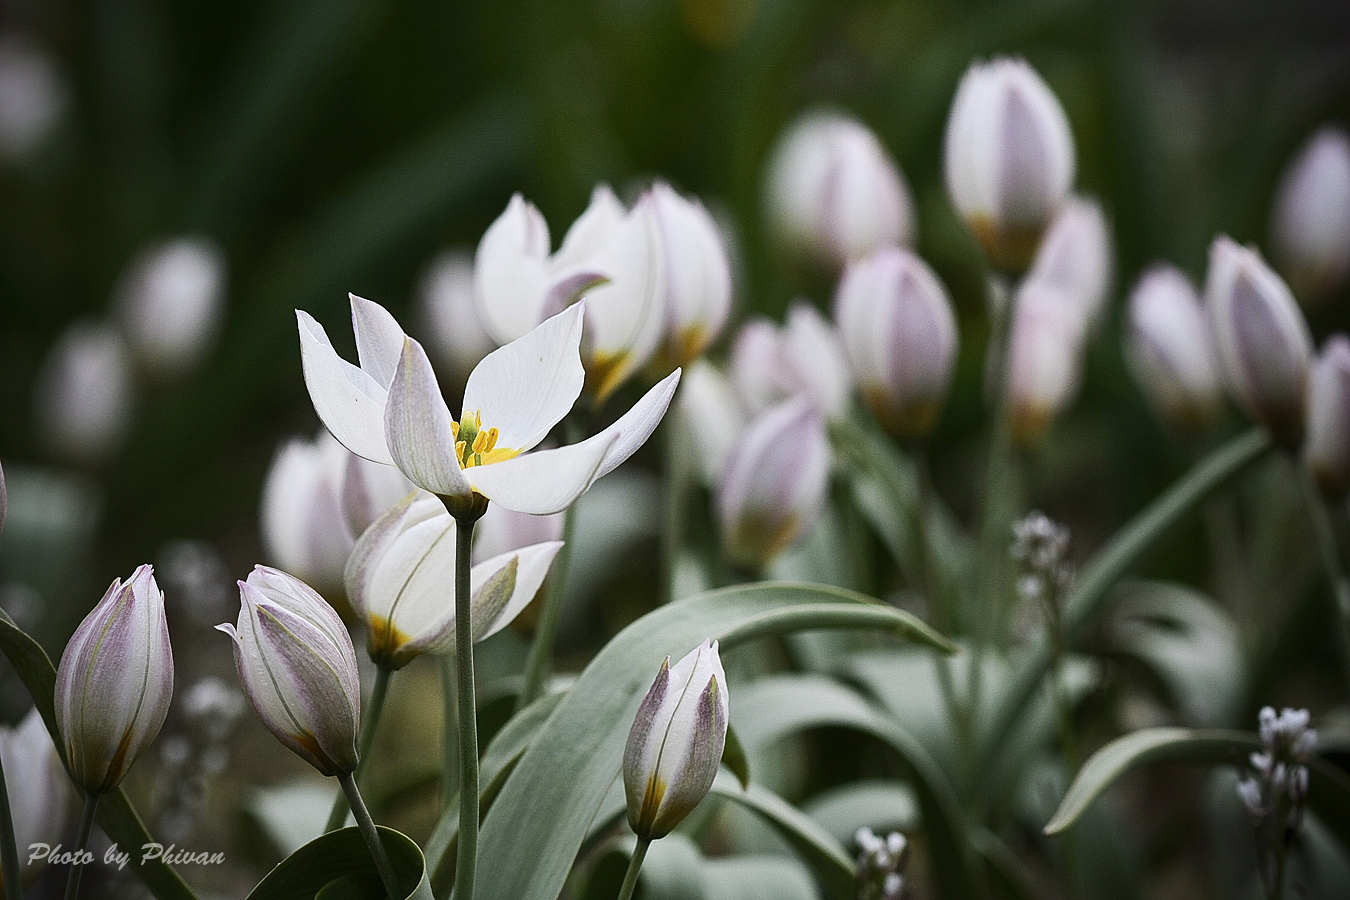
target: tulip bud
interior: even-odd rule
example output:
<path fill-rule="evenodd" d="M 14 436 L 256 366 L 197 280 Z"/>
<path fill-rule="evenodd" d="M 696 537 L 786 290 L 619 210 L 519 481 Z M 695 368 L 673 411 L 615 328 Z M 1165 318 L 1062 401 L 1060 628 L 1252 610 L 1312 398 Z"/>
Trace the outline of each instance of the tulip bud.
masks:
<path fill-rule="evenodd" d="M 640 840 L 648 841 L 664 837 L 697 806 L 712 786 L 723 755 L 729 718 L 728 691 L 716 641 L 706 640 L 672 667 L 667 656 L 637 713 L 624 753 L 623 768 L 629 823 Z"/>
<path fill-rule="evenodd" d="M 55 59 L 45 50 L 25 38 L 11 35 L 0 41 L 0 154 L 16 159 L 26 157 L 40 149 L 59 121 L 68 102 L 69 86 Z"/>
<path fill-rule="evenodd" d="M 761 569 L 804 534 L 819 517 L 826 497 L 830 460 L 829 444 L 821 417 L 809 402 L 799 397 L 771 409 L 752 422 L 729 459 L 720 482 L 717 501 L 723 540 L 729 555 L 739 563 Z"/>
<path fill-rule="evenodd" d="M 89 321 L 79 321 L 66 330 L 57 340 L 49 352 L 37 379 L 36 398 L 38 424 L 46 443 L 63 456 L 85 464 L 99 463 L 120 446 L 130 422 L 133 386 L 130 356 L 117 330 Z"/>
<path fill-rule="evenodd" d="M 1220 236 L 1212 243 L 1205 293 L 1219 360 L 1228 386 L 1249 413 L 1286 446 L 1297 446 L 1303 435 L 1306 392 L 1312 349 L 1310 330 L 1286 285 L 1266 264 L 1255 250 L 1241 247 L 1226 236 Z"/>
<path fill-rule="evenodd" d="M 1126 317 L 1126 357 L 1136 379 L 1158 414 L 1181 428 L 1203 428 L 1213 423 L 1222 409 L 1223 391 L 1208 320 L 1200 299 L 1188 278 L 1173 266 L 1156 265 L 1142 275 L 1130 295 Z"/>
<path fill-rule="evenodd" d="M 920 436 L 928 433 L 935 423 L 950 386 L 958 348 L 957 325 L 950 298 L 934 272 L 917 255 L 905 249 L 884 248 L 850 265 L 842 278 L 835 298 L 835 317 L 854 374 L 871 409 L 887 428 L 899 436 Z"/>
<path fill-rule="evenodd" d="M 158 588 L 150 565 L 141 565 L 126 584 L 115 579 L 105 595 L 76 630 L 65 648 L 57 671 L 54 704 L 72 778 L 87 793 L 100 794 L 114 790 L 142 752 L 154 741 L 167 715 L 173 691 L 173 663 L 162 593 Z"/>
<path fill-rule="evenodd" d="M 425 492 L 410 495 L 379 518 L 359 539 L 347 564 L 346 577 L 348 597 L 369 631 L 368 651 L 376 663 L 397 670 L 422 653 L 444 654 L 455 649 L 456 606 L 447 600 L 446 585 L 454 584 L 457 524 L 437 498 Z M 537 593 L 562 542 L 550 541 L 502 553 L 471 568 L 471 619 L 475 643 L 495 633 L 517 616 Z"/>
<path fill-rule="evenodd" d="M 707 484 L 714 485 L 720 480 L 729 458 L 745 426 L 747 414 L 728 377 L 706 360 L 698 360 L 685 371 L 677 399 L 685 430 L 692 438 L 701 475 Z"/>
<path fill-rule="evenodd" d="M 1045 228 L 1068 193 L 1074 177 L 1075 152 L 1068 120 L 1058 100 L 1031 66 L 1021 59 L 1002 58 L 972 65 L 963 76 L 951 108 L 945 136 L 944 172 L 949 195 L 993 264 L 1008 271 L 1021 272 L 1032 257 Z"/>
<path fill-rule="evenodd" d="M 1095 200 L 1071 196 L 1059 209 L 1042 239 L 1027 278 L 1044 281 L 1062 290 L 1066 296 L 1080 307 L 1081 314 L 1091 329 L 1097 328 L 1104 317 L 1112 281 L 1113 264 L 1110 228 L 1100 206 Z"/>
<path fill-rule="evenodd" d="M 449 368 L 455 383 L 462 384 L 476 365 L 497 346 L 482 324 L 474 296 L 474 269 L 472 257 L 464 252 L 452 250 L 441 253 L 428 266 L 422 278 L 417 295 L 417 315 L 424 344 L 439 362 Z"/>
<path fill-rule="evenodd" d="M 1313 135 L 1284 172 L 1274 203 L 1271 227 L 1271 242 L 1275 258 L 1297 296 L 1306 303 L 1324 299 L 1342 284 L 1350 267 L 1350 137 L 1342 129 L 1325 126 Z"/>
<path fill-rule="evenodd" d="M 235 663 L 242 687 L 263 724 L 282 743 L 325 775 L 334 776 L 352 773 L 358 764 L 357 731 L 360 718 L 360 686 L 353 643 L 336 612 L 321 596 L 298 579 L 274 569 L 257 565 L 246 581 L 239 581 L 241 608 L 236 627 L 224 623 L 215 627 L 233 638 Z"/>
<path fill-rule="evenodd" d="M 1006 400 L 1013 440 L 1024 445 L 1034 442 L 1074 398 L 1081 378 L 1085 326 L 1078 308 L 1056 287 L 1035 281 L 1025 281 L 1015 297 L 1007 361 Z"/>
<path fill-rule="evenodd" d="M 0 751 L 15 834 L 15 843 L 21 854 L 34 843 L 53 845 L 62 839 L 68 817 L 73 792 L 51 737 L 39 712 L 34 707 L 16 727 L 0 726 Z M 38 868 L 30 864 L 23 873 L 25 881 L 36 875 Z"/>
<path fill-rule="evenodd" d="M 665 282 L 665 345 L 662 357 L 663 369 L 671 369 L 689 364 L 702 353 L 721 331 L 729 314 L 732 295 L 731 266 L 728 251 L 717 223 L 698 199 L 686 199 L 665 183 L 658 181 L 651 189 L 651 209 L 664 260 Z"/>
<path fill-rule="evenodd" d="M 564 514 L 534 515 L 516 512 L 496 504 L 490 504 L 486 513 L 478 521 L 474 530 L 473 559 L 476 563 L 538 543 L 558 541 L 562 538 Z"/>
<path fill-rule="evenodd" d="M 1342 333 L 1329 338 L 1313 365 L 1309 383 L 1307 421 L 1307 435 L 1304 447 L 1304 461 L 1318 484 L 1326 494 L 1338 496 L 1350 491 L 1350 340 Z"/>
<path fill-rule="evenodd" d="M 731 362 L 732 375 L 737 391 L 751 412 L 756 414 L 789 397 L 804 396 L 826 419 L 835 420 L 846 413 L 852 386 L 852 376 L 843 346 L 834 327 L 805 301 L 795 301 L 790 308 L 787 325 L 781 329 L 766 319 L 758 318 L 746 323 L 733 346 Z"/>
<path fill-rule="evenodd" d="M 410 493 L 414 488 L 397 468 L 369 462 L 347 451 L 325 430 L 314 441 L 292 440 L 277 451 L 265 480 L 261 506 L 262 537 L 267 556 L 279 568 L 324 591 L 341 591 L 347 559 L 358 536 L 381 514 Z"/>
<path fill-rule="evenodd" d="M 850 117 L 817 111 L 800 117 L 781 137 L 768 164 L 767 201 L 769 219 L 783 242 L 791 249 L 839 266 L 882 246 L 910 243 L 914 229 L 914 211 L 909 189 L 892 157 L 868 128 Z"/>
<path fill-rule="evenodd" d="M 779 328 L 767 318 L 755 317 L 746 322 L 741 328 L 732 345 L 729 363 L 731 379 L 737 394 L 751 414 L 756 414 L 785 399 L 789 395 L 785 385 L 783 340 Z"/>
<path fill-rule="evenodd" d="M 225 284 L 225 258 L 215 242 L 199 237 L 184 237 L 150 248 L 138 256 L 123 275 L 117 290 L 115 301 L 129 345 L 139 360 L 151 370 L 172 376 L 187 370 L 203 356 L 215 337 L 222 319 Z"/>

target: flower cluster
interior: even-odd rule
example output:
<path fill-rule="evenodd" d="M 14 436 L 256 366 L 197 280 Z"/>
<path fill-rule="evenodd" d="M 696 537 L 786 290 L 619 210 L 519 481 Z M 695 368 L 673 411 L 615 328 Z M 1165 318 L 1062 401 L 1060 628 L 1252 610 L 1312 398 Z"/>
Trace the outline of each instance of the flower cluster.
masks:
<path fill-rule="evenodd" d="M 1297 831 L 1302 821 L 1308 791 L 1309 775 L 1307 764 L 1317 747 L 1317 731 L 1311 725 L 1308 710 L 1284 708 L 1278 715 L 1272 707 L 1266 706 L 1259 712 L 1259 733 L 1263 749 L 1252 753 L 1249 758 L 1250 769 L 1240 779 L 1237 789 L 1239 797 L 1256 823 L 1273 822 L 1276 832 Z"/>
<path fill-rule="evenodd" d="M 1014 539 L 1010 549 L 1010 556 L 1024 568 L 1018 583 L 1018 592 L 1023 601 L 1045 603 L 1059 596 L 1072 580 L 1072 569 L 1067 560 L 1071 534 L 1067 527 L 1053 521 L 1039 511 L 1034 511 L 1013 525 Z"/>
<path fill-rule="evenodd" d="M 854 842 L 858 845 L 857 870 L 858 900 L 899 900 L 904 890 L 904 875 L 909 855 L 909 844 L 904 835 L 898 832 L 891 832 L 883 838 L 875 834 L 870 828 L 862 827 L 856 833 Z"/>

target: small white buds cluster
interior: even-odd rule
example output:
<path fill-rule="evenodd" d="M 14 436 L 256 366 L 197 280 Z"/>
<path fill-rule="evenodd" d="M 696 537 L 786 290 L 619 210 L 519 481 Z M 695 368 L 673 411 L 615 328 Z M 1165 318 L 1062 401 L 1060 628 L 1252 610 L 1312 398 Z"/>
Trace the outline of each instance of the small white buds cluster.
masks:
<path fill-rule="evenodd" d="M 628 822 L 641 841 L 663 838 L 697 806 L 711 788 L 723 755 L 729 718 L 729 702 L 726 681 L 716 641 L 706 640 L 672 666 L 668 656 L 637 712 L 626 746 L 622 768 L 627 800 Z"/>
<path fill-rule="evenodd" d="M 894 831 L 884 837 L 878 836 L 870 828 L 862 827 L 855 833 L 855 842 L 858 846 L 857 867 L 857 895 L 860 900 L 900 900 L 904 889 L 904 877 L 910 851 L 908 842 L 904 835 Z"/>
<path fill-rule="evenodd" d="M 1309 711 L 1285 708 L 1277 715 L 1273 708 L 1266 706 L 1259 712 L 1259 733 L 1263 749 L 1250 754 L 1249 768 L 1238 782 L 1237 793 L 1258 828 L 1270 827 L 1269 840 L 1287 840 L 1300 826 L 1305 808 L 1309 782 L 1308 762 L 1317 748 L 1317 730 L 1311 727 Z"/>
<path fill-rule="evenodd" d="M 1341 129 L 1325 125 L 1313 135 L 1286 169 L 1277 192 L 1272 213 L 1271 238 L 1273 255 L 1298 298 L 1308 305 L 1325 300 L 1341 286 L 1350 270 L 1350 137 Z"/>
<path fill-rule="evenodd" d="M 1223 409 L 1223 388 L 1208 319 L 1198 294 L 1190 281 L 1180 270 L 1168 265 L 1154 265 L 1142 275 L 1131 292 L 1126 313 L 1126 357 L 1135 377 L 1157 414 L 1165 421 L 1184 430 L 1202 430 L 1214 424 Z"/>
<path fill-rule="evenodd" d="M 1304 463 L 1322 491 L 1331 497 L 1340 497 L 1350 490 L 1350 338 L 1339 332 L 1329 338 L 1313 364 L 1308 388 L 1307 428 L 1303 451 Z"/>
<path fill-rule="evenodd" d="M 833 113 L 816 112 L 803 115 L 779 139 L 768 166 L 767 205 L 770 222 L 784 246 L 837 267 L 884 246 L 910 244 L 915 227 L 911 193 L 896 163 L 875 135 L 856 119 Z"/>
<path fill-rule="evenodd" d="M 1039 511 L 1034 511 L 1013 525 L 1014 539 L 1010 549 L 1011 558 L 1023 567 L 1023 573 L 1018 582 L 1018 593 L 1023 601 L 1053 604 L 1072 579 L 1072 570 L 1067 560 L 1071 537 L 1069 529 L 1065 526 L 1055 522 Z"/>

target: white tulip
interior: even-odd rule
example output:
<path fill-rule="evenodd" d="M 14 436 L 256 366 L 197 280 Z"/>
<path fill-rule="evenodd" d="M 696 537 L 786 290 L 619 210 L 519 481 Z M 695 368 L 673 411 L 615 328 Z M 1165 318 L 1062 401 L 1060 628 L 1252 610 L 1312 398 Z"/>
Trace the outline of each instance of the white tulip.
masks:
<path fill-rule="evenodd" d="M 1306 393 L 1313 348 L 1309 327 L 1286 285 L 1253 249 L 1243 248 L 1222 234 L 1211 245 L 1205 296 L 1219 358 L 1227 384 L 1239 402 L 1281 442 L 1288 446 L 1297 446 L 1303 436 Z"/>
<path fill-rule="evenodd" d="M 1312 368 L 1308 395 L 1307 434 L 1303 452 L 1305 464 L 1323 491 L 1334 496 L 1344 495 L 1350 488 L 1350 339 L 1339 333 L 1328 339 Z"/>
<path fill-rule="evenodd" d="M 835 300 L 835 316 L 843 343 L 860 389 L 879 420 L 893 433 L 904 436 L 927 434 L 932 428 L 950 387 L 958 350 L 957 322 L 948 293 L 932 269 L 910 250 L 885 247 L 851 264 L 840 281 Z"/>
<path fill-rule="evenodd" d="M 34 708 L 14 727 L 0 726 L 0 751 L 20 862 L 24 865 L 23 878 L 28 881 L 38 873 L 40 865 L 27 865 L 25 854 L 29 846 L 36 843 L 55 845 L 64 837 L 73 797 L 73 792 L 55 745 L 38 710 Z"/>
<path fill-rule="evenodd" d="M 629 824 L 640 839 L 648 841 L 664 837 L 697 806 L 711 788 L 724 752 L 729 716 L 729 703 L 726 679 L 715 641 L 706 640 L 673 666 L 667 657 L 639 709 L 630 732 L 623 759 L 623 769 Z"/>
<path fill-rule="evenodd" d="M 803 396 L 826 418 L 833 421 L 846 414 L 852 388 L 852 376 L 844 348 L 834 327 L 811 306 L 803 301 L 795 301 L 790 308 L 787 323 L 782 329 L 766 319 L 756 318 L 745 324 L 733 345 L 731 361 L 732 377 L 737 391 L 751 413 L 758 413 L 790 397 Z"/>
<path fill-rule="evenodd" d="M 476 524 L 473 537 L 473 561 L 477 563 L 535 544 L 562 540 L 564 514 L 534 515 L 514 512 L 498 505 L 490 505 L 486 513 Z"/>
<path fill-rule="evenodd" d="M 232 638 L 237 671 L 245 693 L 262 722 L 278 740 L 325 775 L 340 776 L 355 771 L 358 761 L 357 732 L 360 719 L 360 688 L 355 653 L 350 637 L 334 609 L 308 585 L 278 570 L 257 565 L 246 581 L 239 581 L 241 608 L 236 627 L 225 623 L 215 627 Z"/>
<path fill-rule="evenodd" d="M 662 360 L 667 367 L 683 366 L 697 358 L 718 335 L 725 324 L 731 307 L 732 293 L 731 263 L 721 230 L 700 201 L 682 196 L 664 182 L 657 181 L 651 189 L 651 208 L 660 242 L 665 272 L 665 345 Z"/>
<path fill-rule="evenodd" d="M 82 319 L 66 330 L 50 349 L 37 378 L 36 396 L 38 425 L 46 443 L 63 456 L 85 463 L 99 463 L 119 448 L 130 425 L 133 390 L 131 359 L 121 337 L 115 329 Z"/>
<path fill-rule="evenodd" d="M 1207 316 L 1198 294 L 1188 278 L 1173 266 L 1157 265 L 1143 273 L 1130 296 L 1126 317 L 1126 357 L 1138 382 L 1154 407 L 1162 417 L 1184 428 L 1204 427 L 1214 422 L 1222 409 L 1223 389 Z"/>
<path fill-rule="evenodd" d="M 438 495 L 459 514 L 480 513 L 488 499 L 517 512 L 548 514 L 562 511 L 600 477 L 617 467 L 644 443 L 665 413 L 680 378 L 678 370 L 659 383 L 613 424 L 591 438 L 569 446 L 530 452 L 572 408 L 586 379 L 579 354 L 586 302 L 579 302 L 483 359 L 467 380 L 461 419 L 454 422 L 422 345 L 405 335 L 391 315 L 377 304 L 353 296 L 352 305 L 360 368 L 339 358 L 321 326 L 305 312 L 297 311 L 306 383 L 316 410 L 330 432 L 352 452 L 374 462 L 397 466 L 413 484 Z"/>
<path fill-rule="evenodd" d="M 766 317 L 754 317 L 743 324 L 732 344 L 729 365 L 730 375 L 735 391 L 750 413 L 756 414 L 787 398 L 789 376 L 784 372 L 785 358 L 782 333 L 778 326 Z"/>
<path fill-rule="evenodd" d="M 1275 198 L 1271 226 L 1272 249 L 1282 271 L 1300 299 L 1307 303 L 1322 300 L 1343 284 L 1350 267 L 1350 135 L 1340 128 L 1325 125 L 1311 137 L 1284 172 Z"/>
<path fill-rule="evenodd" d="M 173 662 L 162 593 L 154 580 L 152 566 L 142 564 L 125 584 L 115 579 L 100 603 L 89 613 L 67 643 L 58 668 L 54 699 L 56 715 L 72 778 L 86 793 L 101 794 L 115 789 L 133 763 L 157 735 L 167 715 L 173 691 Z"/>
<path fill-rule="evenodd" d="M 396 670 L 423 653 L 442 654 L 455 650 L 456 605 L 447 601 L 447 585 L 454 585 L 457 525 L 437 498 L 425 493 L 410 495 L 379 518 L 357 543 L 346 568 L 347 595 L 368 629 L 368 651 L 375 662 Z M 475 643 L 495 633 L 520 614 L 537 593 L 562 542 L 549 541 L 496 555 L 471 569 L 471 619 Z"/>
<path fill-rule="evenodd" d="M 462 383 L 477 363 L 497 346 L 480 321 L 474 293 L 474 273 L 473 256 L 462 251 L 448 250 L 435 257 L 424 272 L 417 293 L 417 320 L 426 345 L 437 361 L 447 366 L 457 382 Z"/>
<path fill-rule="evenodd" d="M 178 374 L 192 367 L 208 350 L 220 327 L 224 310 L 226 267 L 224 255 L 215 243 L 203 237 L 182 237 L 150 248 L 138 255 L 122 276 L 116 292 L 115 301 L 128 343 L 135 355 L 150 369 L 170 375 Z"/>
<path fill-rule="evenodd" d="M 1080 309 L 1060 290 L 1050 284 L 1026 280 L 1016 294 L 1008 348 L 1006 391 L 1010 428 L 1015 441 L 1024 445 L 1034 442 L 1073 400 L 1081 380 L 1085 326 Z"/>
<path fill-rule="evenodd" d="M 909 188 L 892 157 L 868 127 L 845 115 L 817 112 L 805 114 L 786 131 L 772 152 L 768 166 L 767 201 L 770 224 L 788 247 L 839 266 L 883 246 L 910 243 L 915 229 L 913 204 Z"/>
<path fill-rule="evenodd" d="M 684 378 L 676 401 L 686 430 L 693 438 L 700 474 L 708 485 L 714 485 L 720 480 L 726 464 L 746 426 L 748 412 L 738 397 L 729 378 L 709 362 L 699 359 L 692 364 Z"/>
<path fill-rule="evenodd" d="M 1075 174 L 1075 152 L 1069 124 L 1062 106 L 1038 74 L 1023 60 L 1004 57 L 972 65 L 961 79 L 949 116 L 944 143 L 944 173 L 950 198 L 994 264 L 1011 271 L 1021 271 L 1029 261 L 1047 225 L 1067 195 Z"/>
<path fill-rule="evenodd" d="M 1098 328 L 1105 317 L 1113 276 L 1113 255 L 1110 228 L 1100 206 L 1095 200 L 1072 196 L 1061 206 L 1044 235 L 1027 278 L 1041 280 L 1058 288 L 1072 301 L 1080 307 L 1081 314 L 1091 330 Z"/>

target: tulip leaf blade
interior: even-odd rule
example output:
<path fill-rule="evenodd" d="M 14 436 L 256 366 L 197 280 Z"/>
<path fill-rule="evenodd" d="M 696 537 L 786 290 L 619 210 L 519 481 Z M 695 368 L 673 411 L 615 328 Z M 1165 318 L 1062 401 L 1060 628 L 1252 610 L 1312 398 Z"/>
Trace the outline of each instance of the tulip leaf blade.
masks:
<path fill-rule="evenodd" d="M 751 782 L 749 763 L 745 750 L 734 727 L 728 724 L 725 744 L 721 763 L 735 775 L 744 789 L 749 789 Z"/>
<path fill-rule="evenodd" d="M 62 762 L 66 765 L 64 745 L 58 729 L 54 701 L 56 670 L 41 645 L 17 625 L 4 611 L 0 609 L 0 649 L 20 676 L 51 736 Z M 108 837 L 121 846 L 138 848 L 155 842 L 120 786 L 104 795 L 98 805 L 98 823 Z M 143 861 L 134 853 L 129 863 L 156 900 L 197 900 L 195 893 L 173 868 L 158 858 Z"/>
<path fill-rule="evenodd" d="M 941 636 L 901 612 L 857 593 L 819 585 L 763 582 L 708 592 L 667 604 L 631 624 L 605 646 L 583 672 L 522 755 L 483 822 L 479 845 L 488 849 L 478 873 L 478 890 L 485 896 L 513 897 L 517 900 L 555 900 L 617 776 L 633 718 L 650 685 L 654 667 L 666 656 L 679 659 L 709 636 L 720 641 L 724 652 L 734 643 L 801 630 L 846 627 L 893 630 L 940 647 L 948 643 Z M 532 859 L 532 866 L 497 865 L 496 860 Z M 729 684 L 730 707 L 735 711 L 737 687 Z"/>
<path fill-rule="evenodd" d="M 385 895 L 368 848 L 358 828 L 350 827 L 325 834 L 305 845 L 280 862 L 249 894 L 247 900 L 357 900 L 381 900 Z M 434 900 L 422 852 L 411 838 L 393 829 L 377 826 L 391 863 L 403 900 Z"/>

